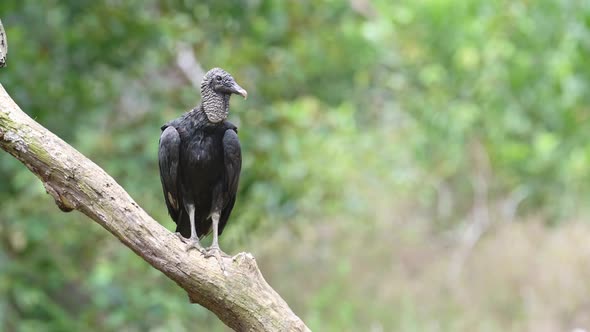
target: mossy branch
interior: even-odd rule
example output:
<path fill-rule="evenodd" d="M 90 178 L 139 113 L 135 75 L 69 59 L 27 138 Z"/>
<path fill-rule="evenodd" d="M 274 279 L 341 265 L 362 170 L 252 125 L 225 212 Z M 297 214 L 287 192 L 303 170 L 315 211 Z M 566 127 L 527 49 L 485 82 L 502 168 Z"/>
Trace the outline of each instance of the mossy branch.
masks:
<path fill-rule="evenodd" d="M 58 137 L 27 116 L 10 97 L 0 84 L 0 147 L 19 160 L 42 181 L 47 191 L 54 199 L 59 208 L 64 211 L 78 210 L 102 226 L 147 262 L 173 280 L 188 293 L 191 302 L 198 303 L 215 313 L 225 324 L 237 331 L 309 331 L 305 324 L 293 313 L 285 301 L 268 285 L 258 268 L 254 257 L 247 253 L 242 253 L 233 258 L 222 258 L 228 275 L 223 274 L 215 258 L 207 259 L 193 251 L 185 253 L 185 245 L 174 235 L 149 216 L 106 172 Z"/>

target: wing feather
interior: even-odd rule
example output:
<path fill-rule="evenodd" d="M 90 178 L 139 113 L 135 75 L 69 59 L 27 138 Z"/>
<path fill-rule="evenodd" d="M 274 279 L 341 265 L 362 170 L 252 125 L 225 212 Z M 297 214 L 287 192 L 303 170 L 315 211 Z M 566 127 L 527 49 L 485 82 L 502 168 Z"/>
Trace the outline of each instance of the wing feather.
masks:
<path fill-rule="evenodd" d="M 174 221 L 178 224 L 181 210 L 182 198 L 180 194 L 179 177 L 179 166 L 180 136 L 177 130 L 171 126 L 167 126 L 163 131 L 160 138 L 158 155 L 159 161 L 160 177 L 169 214 Z"/>
<path fill-rule="evenodd" d="M 223 139 L 225 172 L 224 183 L 224 191 L 227 196 L 226 203 L 222 210 L 220 218 L 219 233 L 221 235 L 233 208 L 235 202 L 241 169 L 242 160 L 241 149 L 236 129 L 232 128 L 225 131 Z"/>

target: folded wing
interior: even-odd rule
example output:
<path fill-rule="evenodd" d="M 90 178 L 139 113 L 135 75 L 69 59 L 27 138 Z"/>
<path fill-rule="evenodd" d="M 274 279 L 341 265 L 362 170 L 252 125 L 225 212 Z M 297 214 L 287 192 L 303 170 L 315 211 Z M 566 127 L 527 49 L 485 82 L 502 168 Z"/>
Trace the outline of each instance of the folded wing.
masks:
<path fill-rule="evenodd" d="M 170 216 L 178 224 L 182 208 L 182 200 L 179 182 L 180 137 L 178 131 L 173 126 L 168 126 L 163 131 L 160 138 L 158 155 L 159 161 L 160 176 L 165 198 L 165 200 Z"/>
<path fill-rule="evenodd" d="M 221 234 L 225 226 L 233 208 L 235 201 L 238 188 L 239 179 L 241 168 L 242 160 L 240 143 L 239 142 L 236 129 L 226 129 L 223 139 L 224 157 L 225 172 L 224 183 L 225 205 L 222 210 L 220 217 L 219 234 Z"/>

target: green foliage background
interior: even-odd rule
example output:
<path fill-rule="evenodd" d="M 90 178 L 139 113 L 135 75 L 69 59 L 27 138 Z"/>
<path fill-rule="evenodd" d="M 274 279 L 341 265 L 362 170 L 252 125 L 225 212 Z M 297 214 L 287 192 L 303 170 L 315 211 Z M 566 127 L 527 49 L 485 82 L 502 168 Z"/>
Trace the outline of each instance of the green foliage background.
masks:
<path fill-rule="evenodd" d="M 587 241 L 590 229 L 582 220 L 588 216 L 590 141 L 590 3 L 566 0 L 513 1 L 453 0 L 249 1 L 62 1 L 2 0 L 0 14 L 9 38 L 8 67 L 0 70 L 0 82 L 25 112 L 96 162 L 125 187 L 141 206 L 169 229 L 174 228 L 163 203 L 157 169 L 158 126 L 194 106 L 200 97 L 176 61 L 182 45 L 193 51 L 204 70 L 218 65 L 230 71 L 251 97 L 245 102 L 234 97 L 230 119 L 240 127 L 244 163 L 238 202 L 220 246 L 227 252 L 252 251 L 266 276 L 314 331 L 557 331 L 590 324 L 586 301 L 578 295 L 590 292 Z M 188 304 L 185 294 L 94 223 L 78 213 L 60 214 L 38 180 L 9 155 L 0 153 L 0 330 L 7 331 L 223 331 L 228 329 L 205 309 Z M 568 270 L 566 280 L 547 271 Z M 569 301 L 552 301 L 561 295 Z"/>

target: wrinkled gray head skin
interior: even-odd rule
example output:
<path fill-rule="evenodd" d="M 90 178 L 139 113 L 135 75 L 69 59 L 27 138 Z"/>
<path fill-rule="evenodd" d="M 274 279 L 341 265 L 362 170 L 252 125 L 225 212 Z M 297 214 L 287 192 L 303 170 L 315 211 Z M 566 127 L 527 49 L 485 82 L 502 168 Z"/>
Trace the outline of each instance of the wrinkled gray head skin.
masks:
<path fill-rule="evenodd" d="M 247 92 L 237 84 L 232 76 L 221 68 L 213 68 L 206 73 L 201 84 L 202 105 L 205 113 L 209 121 L 213 123 L 221 122 L 227 118 L 229 111 L 229 102 L 231 94 L 238 94 L 246 98 L 247 96 Z"/>

